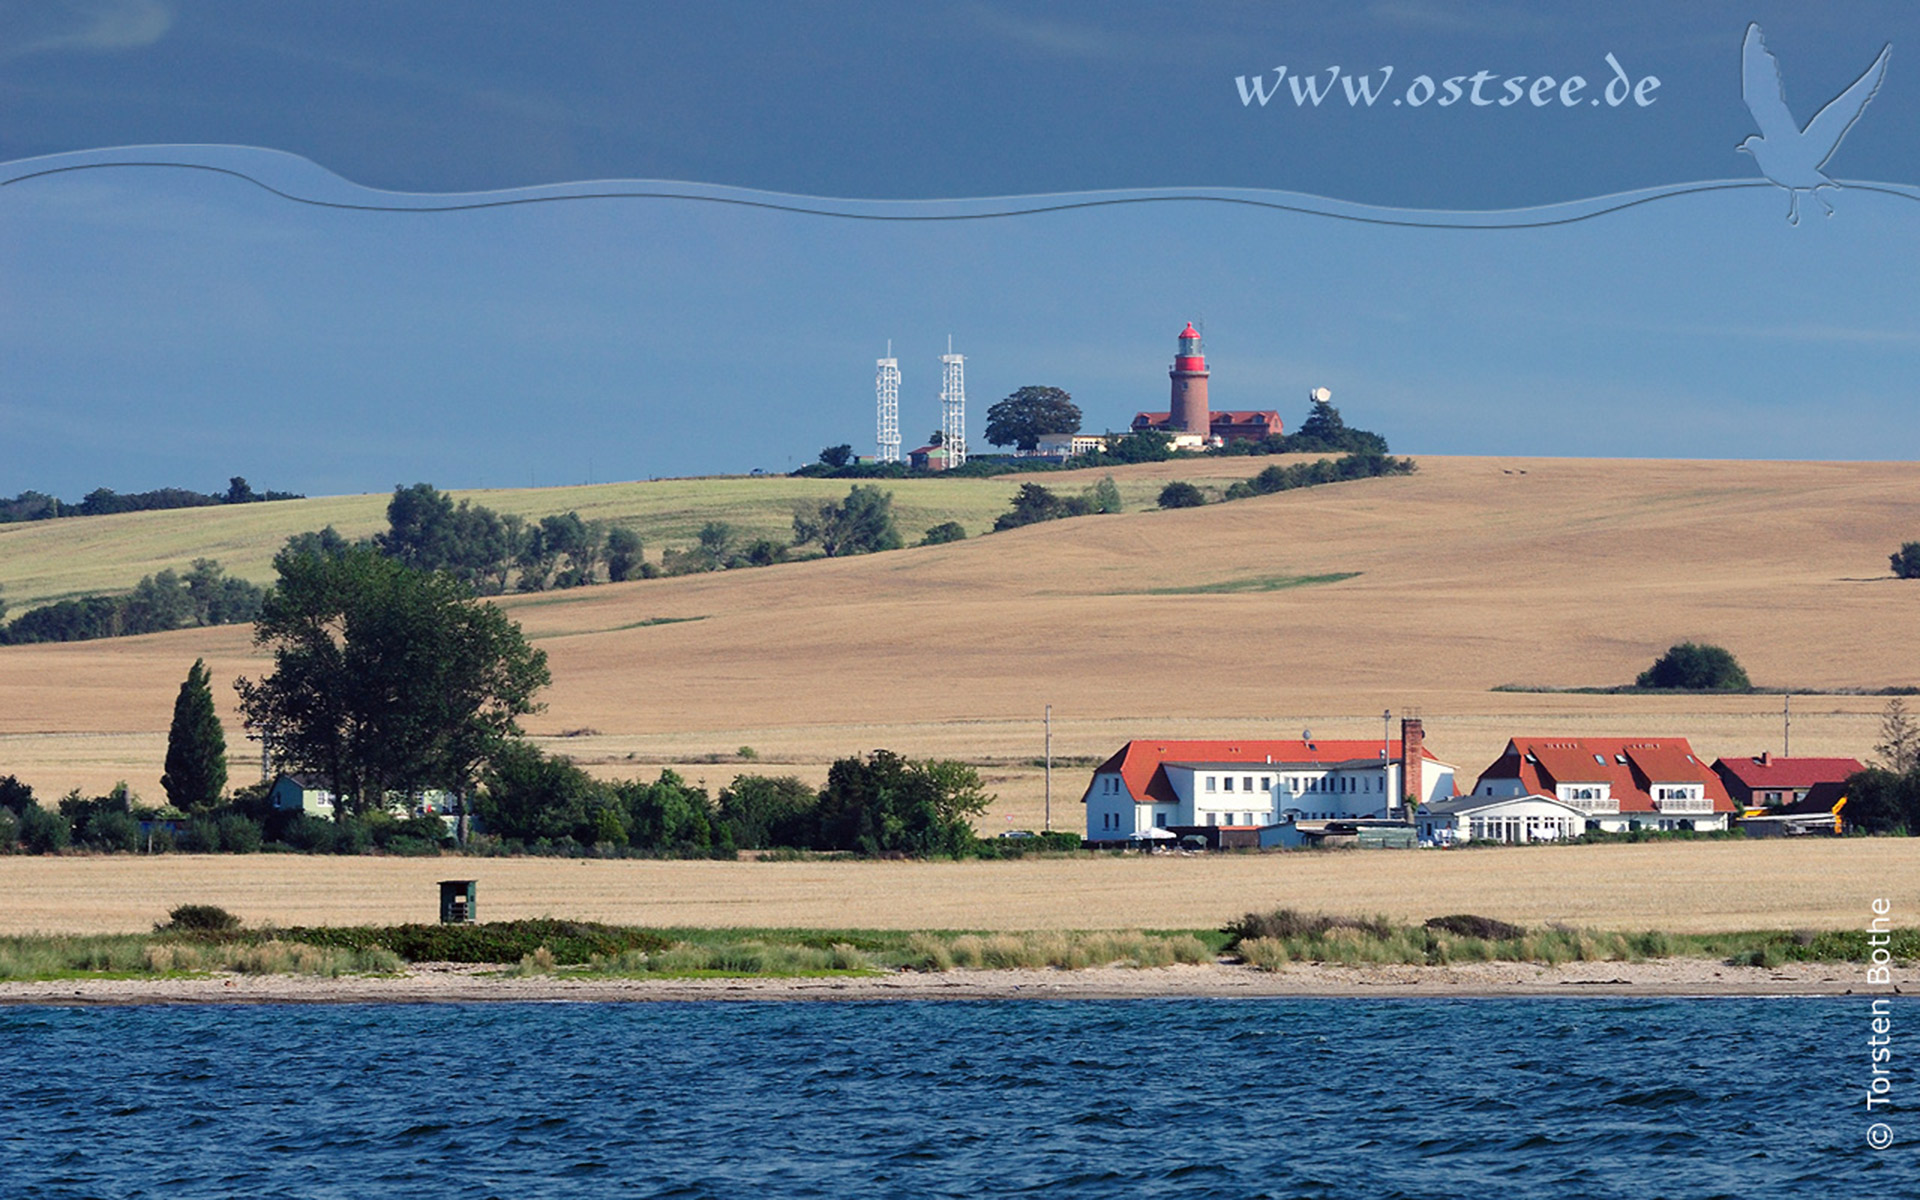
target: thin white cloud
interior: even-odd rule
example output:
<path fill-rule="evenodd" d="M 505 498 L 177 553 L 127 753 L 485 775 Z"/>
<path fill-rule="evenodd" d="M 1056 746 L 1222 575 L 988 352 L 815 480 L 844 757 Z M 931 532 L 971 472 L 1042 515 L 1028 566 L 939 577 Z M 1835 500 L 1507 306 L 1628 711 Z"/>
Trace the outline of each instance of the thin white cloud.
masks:
<path fill-rule="evenodd" d="M 172 7 L 163 0 L 44 0 L 29 3 L 0 5 L 0 58 L 59 52 L 106 53 L 143 48 L 159 41 L 171 28 L 176 17 Z"/>
<path fill-rule="evenodd" d="M 986 4 L 975 4 L 965 10 L 973 23 L 986 32 L 1027 51 L 1053 57 L 1106 61 L 1130 59 L 1144 48 L 1128 37 L 1112 30 L 1034 15 L 1030 10 L 1012 12 Z"/>
<path fill-rule="evenodd" d="M 1367 10 L 1377 24 L 1409 30 L 1442 33 L 1515 36 L 1548 32 L 1554 27 L 1554 19 L 1504 6 L 1477 5 L 1470 7 L 1457 3 L 1439 3 L 1434 0 L 1377 0 Z"/>

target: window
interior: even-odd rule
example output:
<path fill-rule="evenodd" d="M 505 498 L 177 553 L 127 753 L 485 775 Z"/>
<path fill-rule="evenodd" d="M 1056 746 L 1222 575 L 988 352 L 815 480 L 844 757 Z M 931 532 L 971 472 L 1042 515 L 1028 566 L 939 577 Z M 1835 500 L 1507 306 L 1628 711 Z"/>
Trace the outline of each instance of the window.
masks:
<path fill-rule="evenodd" d="M 1164 829 L 1168 824 L 1168 815 L 1164 813 L 1156 813 L 1155 820 L 1156 827 Z"/>
<path fill-rule="evenodd" d="M 1272 777 L 1266 776 L 1262 776 L 1260 780 L 1260 790 L 1266 792 L 1270 792 L 1272 788 Z"/>
<path fill-rule="evenodd" d="M 1234 778 L 1228 775 L 1224 780 L 1224 790 L 1231 793 L 1234 789 Z"/>
<path fill-rule="evenodd" d="M 1216 777 L 1208 775 L 1205 779 L 1205 790 L 1210 793 L 1216 791 Z"/>
<path fill-rule="evenodd" d="M 1254 790 L 1253 785 L 1253 776 L 1248 776 L 1243 778 L 1243 790 L 1250 792 Z"/>

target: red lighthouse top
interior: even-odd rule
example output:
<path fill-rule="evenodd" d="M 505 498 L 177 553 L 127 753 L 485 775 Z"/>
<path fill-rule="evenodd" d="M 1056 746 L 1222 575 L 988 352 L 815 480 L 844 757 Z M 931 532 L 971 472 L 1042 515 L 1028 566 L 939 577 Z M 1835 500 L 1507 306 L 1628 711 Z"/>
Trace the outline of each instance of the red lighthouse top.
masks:
<path fill-rule="evenodd" d="M 1190 373 L 1204 373 L 1206 369 L 1205 360 L 1200 347 L 1201 336 L 1189 321 L 1179 336 L 1179 347 L 1174 366 L 1175 372 Z"/>

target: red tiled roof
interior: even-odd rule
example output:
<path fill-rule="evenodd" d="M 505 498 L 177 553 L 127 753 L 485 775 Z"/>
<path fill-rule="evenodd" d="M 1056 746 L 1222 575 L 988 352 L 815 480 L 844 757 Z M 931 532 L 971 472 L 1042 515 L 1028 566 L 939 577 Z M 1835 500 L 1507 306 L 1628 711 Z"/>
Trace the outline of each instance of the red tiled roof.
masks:
<path fill-rule="evenodd" d="M 1607 782 L 1622 812 L 1656 810 L 1650 788 L 1657 783 L 1700 783 L 1715 812 L 1735 812 L 1735 807 L 1720 777 L 1700 761 L 1685 738 L 1514 738 L 1501 758 L 1482 772 L 1480 779 L 1518 779 L 1528 791 L 1557 796 L 1557 783 Z"/>
<path fill-rule="evenodd" d="M 1820 783 L 1842 781 L 1865 768 L 1853 758 L 1783 757 L 1769 757 L 1765 762 L 1755 757 L 1720 758 L 1712 765 L 1715 771 L 1732 776 L 1742 784 L 1753 790 L 1770 789 L 1780 790 L 1805 788 Z"/>
<path fill-rule="evenodd" d="M 1384 744 L 1392 761 L 1398 763 L 1402 754 L 1402 741 L 1373 739 L 1322 740 L 1183 740 L 1135 739 L 1096 768 L 1095 775 L 1119 772 L 1130 795 L 1139 803 L 1158 801 L 1169 804 L 1177 800 L 1161 767 L 1168 763 L 1198 763 L 1274 767 L 1329 766 L 1362 760 L 1378 762 Z M 1441 762 L 1423 745 L 1423 760 Z"/>
<path fill-rule="evenodd" d="M 1279 414 L 1274 410 L 1215 410 L 1210 413 L 1210 423 L 1228 423 L 1243 424 L 1256 422 L 1274 424 L 1279 424 Z"/>

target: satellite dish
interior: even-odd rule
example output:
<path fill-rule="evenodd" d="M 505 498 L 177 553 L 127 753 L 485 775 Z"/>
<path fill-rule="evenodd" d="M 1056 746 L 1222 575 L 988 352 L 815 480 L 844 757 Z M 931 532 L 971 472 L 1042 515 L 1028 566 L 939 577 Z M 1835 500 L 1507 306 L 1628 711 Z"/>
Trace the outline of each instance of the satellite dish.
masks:
<path fill-rule="evenodd" d="M 1302 740 L 1310 743 L 1313 739 L 1312 733 L 1310 729 L 1304 729 L 1302 735 Z"/>
<path fill-rule="evenodd" d="M 1330 401 L 1331 395 L 1330 389 L 1323 387 L 1316 387 L 1310 394 L 1312 400 L 1323 403 Z"/>

